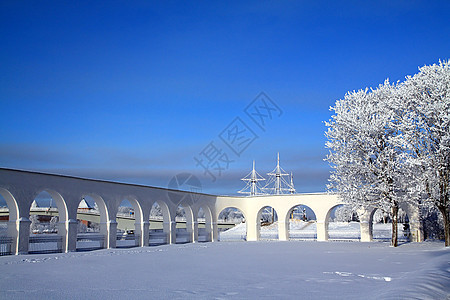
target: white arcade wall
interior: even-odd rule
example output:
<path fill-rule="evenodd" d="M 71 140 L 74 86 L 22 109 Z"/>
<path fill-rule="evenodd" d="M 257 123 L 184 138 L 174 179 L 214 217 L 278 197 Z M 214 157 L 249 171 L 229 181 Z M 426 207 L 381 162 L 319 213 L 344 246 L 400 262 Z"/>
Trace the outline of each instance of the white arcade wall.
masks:
<path fill-rule="evenodd" d="M 88 196 L 95 200 L 100 214 L 100 232 L 104 237 L 104 248 L 114 248 L 116 244 L 117 223 L 116 218 L 118 208 L 123 200 L 128 200 L 134 208 L 135 216 L 135 234 L 139 237 L 138 246 L 145 246 L 149 245 L 149 216 L 153 203 L 158 203 L 163 213 L 163 231 L 169 243 L 176 243 L 176 210 L 180 205 L 186 212 L 186 226 L 190 242 L 198 242 L 198 213 L 201 208 L 205 214 L 206 241 L 218 241 L 218 230 L 217 223 L 219 214 L 224 208 L 233 207 L 243 211 L 247 228 L 247 241 L 259 241 L 261 213 L 265 207 L 270 206 L 278 213 L 278 234 L 280 240 L 289 240 L 289 214 L 297 205 L 305 205 L 312 209 L 317 219 L 317 241 L 328 241 L 328 219 L 333 208 L 343 203 L 337 196 L 326 193 L 240 197 L 219 196 L 138 185 L 120 183 L 27 171 L 0 168 L 0 193 L 6 201 L 9 211 L 8 236 L 12 238 L 12 252 L 16 254 L 28 253 L 30 232 L 30 208 L 37 195 L 43 191 L 48 192 L 56 203 L 59 215 L 58 234 L 62 239 L 62 252 L 76 251 L 77 233 L 77 211 L 80 201 Z M 361 234 L 361 241 L 372 241 L 372 220 L 374 208 L 359 211 Z M 422 241 L 422 236 L 417 207 L 403 207 L 409 217 L 413 241 Z"/>

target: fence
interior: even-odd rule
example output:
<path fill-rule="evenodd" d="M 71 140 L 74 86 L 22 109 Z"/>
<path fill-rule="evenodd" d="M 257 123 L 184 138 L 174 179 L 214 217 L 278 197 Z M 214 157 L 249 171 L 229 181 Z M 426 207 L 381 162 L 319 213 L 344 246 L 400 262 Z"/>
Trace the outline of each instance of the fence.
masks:
<path fill-rule="evenodd" d="M 105 239 L 104 235 L 95 233 L 84 233 L 82 234 L 78 234 L 77 239 L 77 243 L 76 245 L 77 251 L 88 251 L 102 249 L 104 248 L 104 243 Z"/>
<path fill-rule="evenodd" d="M 186 231 L 187 230 L 183 228 L 181 229 L 177 229 L 176 234 L 176 243 L 189 243 L 191 240 L 191 235 L 190 233 Z"/>
<path fill-rule="evenodd" d="M 33 235 L 29 237 L 29 246 L 28 253 L 32 254 L 43 253 L 58 253 L 62 252 L 62 236 L 49 234 L 39 234 L 37 235 Z"/>
<path fill-rule="evenodd" d="M 116 247 L 119 248 L 128 248 L 135 247 L 139 246 L 140 235 L 131 234 L 123 233 L 119 233 L 118 231 L 116 241 Z"/>
<path fill-rule="evenodd" d="M 198 242 L 209 242 L 210 238 L 209 239 L 208 233 L 207 233 L 205 228 L 198 228 Z"/>
<path fill-rule="evenodd" d="M 168 243 L 167 236 L 167 234 L 161 229 L 157 229 L 153 230 L 150 230 L 149 235 L 149 246 L 159 245 L 166 244 Z"/>
<path fill-rule="evenodd" d="M 11 248 L 12 242 L 12 238 L 10 237 L 0 237 L 0 256 L 7 255 L 11 255 L 12 253 Z"/>

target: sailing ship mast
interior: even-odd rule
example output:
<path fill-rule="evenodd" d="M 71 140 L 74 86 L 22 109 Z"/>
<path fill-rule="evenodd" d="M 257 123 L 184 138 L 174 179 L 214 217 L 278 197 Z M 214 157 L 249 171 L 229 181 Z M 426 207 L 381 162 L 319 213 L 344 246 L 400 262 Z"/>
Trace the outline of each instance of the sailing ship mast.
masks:
<path fill-rule="evenodd" d="M 261 195 L 265 194 L 264 193 L 261 186 L 260 187 L 259 181 L 264 181 L 265 179 L 260 174 L 259 175 L 255 169 L 255 161 L 253 161 L 253 168 L 251 172 L 248 175 L 241 179 L 242 180 L 247 182 L 245 187 L 237 193 L 247 194 L 250 196 Z"/>
<path fill-rule="evenodd" d="M 280 163 L 279 152 L 277 155 L 277 164 L 275 168 L 272 172 L 268 173 L 269 177 L 267 184 L 262 189 L 268 194 L 273 194 L 277 195 L 291 193 L 291 194 L 295 193 L 295 189 L 293 183 L 293 178 L 292 173 L 288 174 L 286 171 L 281 168 Z M 289 183 L 285 178 L 286 176 L 291 176 Z"/>

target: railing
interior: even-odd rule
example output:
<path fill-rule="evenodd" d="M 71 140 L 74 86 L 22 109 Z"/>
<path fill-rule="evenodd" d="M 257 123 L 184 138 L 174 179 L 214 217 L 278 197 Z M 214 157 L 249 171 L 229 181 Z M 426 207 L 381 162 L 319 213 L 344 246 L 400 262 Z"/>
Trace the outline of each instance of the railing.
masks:
<path fill-rule="evenodd" d="M 361 240 L 361 236 L 360 231 L 343 231 L 345 232 L 338 231 L 332 230 L 334 231 L 329 230 L 328 233 L 328 240 L 331 241 L 348 241 L 352 242 Z"/>
<path fill-rule="evenodd" d="M 278 240 L 278 231 L 274 232 L 260 232 L 260 240 Z"/>
<path fill-rule="evenodd" d="M 176 233 L 176 243 L 189 243 L 191 240 L 191 233 L 190 233 L 185 230 L 177 230 Z"/>
<path fill-rule="evenodd" d="M 310 232 L 290 232 L 289 235 L 289 240 L 317 240 L 317 233 L 313 232 L 309 233 Z"/>
<path fill-rule="evenodd" d="M 219 236 L 218 240 L 221 241 L 234 241 L 232 242 L 241 241 L 245 241 L 247 240 L 246 235 L 246 233 L 242 233 L 230 235 L 229 236 L 220 234 L 223 232 L 219 232 Z"/>
<path fill-rule="evenodd" d="M 378 241 L 389 242 L 391 239 L 392 235 L 392 231 L 390 230 L 386 230 L 376 229 L 378 230 L 373 230 L 373 239 L 374 241 Z M 409 232 L 405 233 L 405 231 L 399 229 L 398 234 L 398 241 L 401 242 L 409 242 L 410 240 Z"/>
<path fill-rule="evenodd" d="M 207 242 L 211 239 L 210 238 L 207 233 L 205 228 L 199 228 L 198 231 L 198 242 Z"/>
<path fill-rule="evenodd" d="M 1 238 L 0 236 L 0 256 L 9 255 L 13 254 L 12 253 L 11 248 L 12 242 L 12 238 L 10 237 L 6 237 L 2 236 Z"/>
<path fill-rule="evenodd" d="M 104 248 L 105 236 L 101 234 L 95 233 L 85 233 L 81 234 L 77 234 L 77 240 L 76 247 L 77 251 L 88 251 L 102 249 Z"/>
<path fill-rule="evenodd" d="M 29 246 L 28 253 L 32 254 L 43 253 L 58 253 L 62 252 L 62 236 L 49 234 L 40 234 L 38 235 L 33 235 L 29 237 Z"/>
<path fill-rule="evenodd" d="M 139 245 L 140 235 L 131 234 L 121 233 L 117 233 L 116 243 L 116 247 L 119 248 L 125 248 L 138 247 Z"/>
<path fill-rule="evenodd" d="M 167 238 L 167 234 L 161 229 L 158 229 L 154 230 L 150 230 L 149 235 L 149 246 L 159 245 L 166 244 L 168 243 Z"/>

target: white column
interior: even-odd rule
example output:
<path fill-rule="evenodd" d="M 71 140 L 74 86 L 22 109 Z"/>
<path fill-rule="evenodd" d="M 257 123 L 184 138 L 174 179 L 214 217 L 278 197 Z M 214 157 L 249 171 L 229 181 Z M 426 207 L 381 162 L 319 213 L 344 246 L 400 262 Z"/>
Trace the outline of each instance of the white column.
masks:
<path fill-rule="evenodd" d="M 12 238 L 12 241 L 10 250 L 11 254 L 17 254 L 18 239 L 19 235 L 18 234 L 18 230 L 17 221 L 15 220 L 12 220 L 8 221 L 8 237 Z"/>
<path fill-rule="evenodd" d="M 368 221 L 360 221 L 360 232 L 361 236 L 360 241 L 363 242 L 369 242 L 373 241 L 373 236 L 372 223 Z"/>
<path fill-rule="evenodd" d="M 208 241 L 216 242 L 219 240 L 218 223 L 216 222 L 212 222 L 208 227 L 208 224 L 205 220 L 205 227 L 208 238 Z M 211 227 L 212 225 L 212 229 Z"/>
<path fill-rule="evenodd" d="M 70 219 L 65 222 L 60 222 L 58 225 L 58 234 L 63 237 L 62 238 L 62 250 L 64 253 L 71 252 L 75 252 L 76 250 L 77 235 L 78 221 L 73 219 Z"/>
<path fill-rule="evenodd" d="M 360 241 L 363 242 L 369 242 L 373 241 L 373 225 L 371 216 L 371 212 L 375 209 L 370 207 L 365 207 L 367 208 L 359 208 L 357 211 L 358 216 L 360 221 L 360 230 L 361 236 Z"/>
<path fill-rule="evenodd" d="M 193 222 L 188 222 L 186 219 L 186 230 L 188 234 L 188 242 L 192 243 L 193 241 L 194 243 L 194 229 Z"/>
<path fill-rule="evenodd" d="M 117 226 L 118 224 L 116 220 L 109 220 L 107 224 L 107 236 L 106 234 L 107 239 L 107 243 L 105 243 L 104 248 L 116 248 L 117 236 Z"/>
<path fill-rule="evenodd" d="M 135 225 L 134 233 L 135 237 L 135 242 L 140 248 L 142 245 L 142 234 L 143 234 L 142 230 L 142 226 L 143 224 L 137 222 L 133 225 Z"/>
<path fill-rule="evenodd" d="M 328 233 L 328 223 L 324 220 L 317 220 L 316 224 L 317 230 L 317 241 L 327 241 L 329 236 Z"/>
<path fill-rule="evenodd" d="M 279 218 L 278 223 L 278 230 L 279 240 L 284 241 L 290 240 L 289 239 L 289 220 L 280 220 Z"/>
<path fill-rule="evenodd" d="M 149 232 L 150 222 L 148 221 L 143 221 L 142 234 L 141 240 L 142 244 L 140 245 L 141 247 L 148 246 L 149 244 Z"/>
<path fill-rule="evenodd" d="M 169 222 L 164 222 L 163 225 L 163 230 L 167 237 L 167 243 L 170 244 L 175 244 L 176 242 L 176 223 L 175 221 L 171 221 Z"/>
<path fill-rule="evenodd" d="M 250 220 L 246 220 L 247 224 L 247 241 L 258 241 L 260 236 L 259 237 L 260 224 L 257 224 L 255 221 L 256 218 L 251 218 Z"/>
<path fill-rule="evenodd" d="M 20 217 L 16 222 L 16 226 L 18 234 L 17 237 L 17 250 L 16 254 L 28 254 L 29 244 L 30 228 L 31 222 L 28 218 L 24 217 Z"/>
<path fill-rule="evenodd" d="M 414 242 L 423 242 L 424 240 L 423 230 L 421 222 L 417 221 L 416 222 L 412 221 L 410 221 L 410 225 L 411 241 Z"/>
<path fill-rule="evenodd" d="M 193 224 L 193 231 L 192 242 L 194 243 L 198 242 L 198 230 L 199 228 L 198 221 L 194 221 Z"/>

